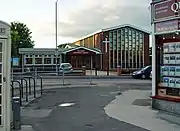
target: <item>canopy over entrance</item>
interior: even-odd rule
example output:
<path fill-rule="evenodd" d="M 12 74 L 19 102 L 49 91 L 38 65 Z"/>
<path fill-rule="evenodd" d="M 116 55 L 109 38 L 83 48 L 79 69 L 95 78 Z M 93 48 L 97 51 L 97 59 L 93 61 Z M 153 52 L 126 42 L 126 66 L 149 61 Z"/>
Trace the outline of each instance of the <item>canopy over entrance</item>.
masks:
<path fill-rule="evenodd" d="M 101 54 L 101 51 L 99 49 L 95 48 L 88 48 L 80 46 L 79 47 L 69 48 L 64 50 L 62 53 L 68 55 L 96 55 Z"/>

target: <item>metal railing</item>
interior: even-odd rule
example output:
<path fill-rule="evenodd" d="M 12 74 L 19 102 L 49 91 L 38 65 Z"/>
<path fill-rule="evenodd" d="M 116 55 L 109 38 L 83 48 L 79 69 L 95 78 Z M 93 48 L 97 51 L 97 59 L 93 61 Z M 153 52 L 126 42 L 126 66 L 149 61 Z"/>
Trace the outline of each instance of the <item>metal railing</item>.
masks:
<path fill-rule="evenodd" d="M 22 107 L 22 98 L 23 100 L 25 96 L 25 101 L 27 102 L 29 101 L 29 97 L 33 95 L 34 98 L 38 97 L 37 96 L 37 92 L 41 91 L 40 92 L 41 96 L 43 93 L 43 82 L 42 77 L 38 75 L 34 76 L 35 75 L 27 76 L 27 75 L 25 76 L 21 75 L 21 77 L 15 80 L 13 79 L 11 82 L 11 89 L 12 99 L 15 96 L 19 96 L 20 98 L 20 104 Z M 40 79 L 40 89 L 41 90 L 37 89 L 36 80 L 38 79 Z M 15 84 L 16 82 L 16 86 Z M 36 78 L 37 76 L 37 79 Z"/>

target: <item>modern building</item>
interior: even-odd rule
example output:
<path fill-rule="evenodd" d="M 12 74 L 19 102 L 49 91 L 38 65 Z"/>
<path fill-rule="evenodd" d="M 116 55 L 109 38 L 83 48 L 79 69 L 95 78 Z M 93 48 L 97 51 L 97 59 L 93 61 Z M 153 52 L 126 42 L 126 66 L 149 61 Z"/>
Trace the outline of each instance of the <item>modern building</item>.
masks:
<path fill-rule="evenodd" d="M 56 60 L 57 58 L 57 62 L 58 68 L 60 63 L 70 63 L 74 66 L 72 67 L 77 69 L 80 68 L 85 65 L 89 70 L 92 66 L 92 64 L 96 62 L 100 56 L 101 55 L 101 51 L 99 49 L 93 48 L 89 48 L 78 46 L 70 46 L 68 45 L 63 48 L 58 49 L 57 53 L 57 57 L 55 54 L 56 54 L 56 49 L 54 48 L 21 48 L 19 49 L 19 53 L 21 56 L 22 62 L 17 66 L 15 67 L 22 67 L 22 69 L 29 68 L 32 70 L 36 68 L 40 71 L 55 71 L 56 69 Z"/>
<path fill-rule="evenodd" d="M 82 38 L 72 43 L 65 44 L 59 46 L 58 53 L 58 64 L 62 62 L 68 62 L 72 64 L 73 68 L 80 68 L 85 65 L 87 68 L 96 68 L 100 70 L 108 70 L 108 69 L 112 70 L 117 68 L 117 66 L 121 66 L 121 68 L 135 69 L 140 68 L 150 63 L 149 58 L 149 37 L 150 33 L 145 30 L 132 25 L 122 25 L 100 30 Z M 21 48 L 19 51 L 24 61 L 22 61 L 22 66 L 44 67 L 42 68 L 49 67 L 53 68 L 56 64 L 56 58 L 55 54 L 56 50 L 55 49 L 33 48 Z"/>
<path fill-rule="evenodd" d="M 81 38 L 74 42 L 75 45 L 86 46 L 84 47 L 91 48 L 96 48 L 100 49 L 102 53 L 102 57 L 100 59 L 99 63 L 97 63 L 102 69 L 106 70 L 107 68 L 112 69 L 116 69 L 117 66 L 121 66 L 121 68 L 126 68 L 137 69 L 150 64 L 149 55 L 149 38 L 150 32 L 135 26 L 131 25 L 119 25 L 121 26 L 116 26 L 99 30 L 99 31 L 93 33 Z M 107 40 L 107 46 L 106 44 L 105 40 L 106 42 Z"/>

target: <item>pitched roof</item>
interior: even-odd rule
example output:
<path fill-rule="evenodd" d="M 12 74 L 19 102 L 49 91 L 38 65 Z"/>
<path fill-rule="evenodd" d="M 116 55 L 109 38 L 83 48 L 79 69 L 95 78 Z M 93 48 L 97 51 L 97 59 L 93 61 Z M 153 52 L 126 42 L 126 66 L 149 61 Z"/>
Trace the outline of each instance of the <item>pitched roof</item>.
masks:
<path fill-rule="evenodd" d="M 148 31 L 142 28 L 129 24 L 122 24 L 124 25 L 120 25 L 107 28 L 102 29 L 103 32 L 106 31 L 117 29 L 119 28 L 130 27 L 140 31 L 145 32 L 145 33 L 150 34 L 150 31 Z"/>
<path fill-rule="evenodd" d="M 124 25 L 112 26 L 114 27 L 104 28 L 99 30 L 87 35 L 80 38 L 75 41 L 75 42 L 81 40 L 83 40 L 84 39 L 92 36 L 99 33 L 112 30 L 120 28 L 129 27 L 133 28 L 140 31 L 144 32 L 148 34 L 151 34 L 151 32 L 139 27 L 129 24 L 122 24 Z"/>
<path fill-rule="evenodd" d="M 72 51 L 80 49 L 84 49 L 95 53 L 97 54 L 101 54 L 101 50 L 100 50 L 96 48 L 88 48 L 83 46 L 79 46 L 77 47 L 64 49 L 62 53 L 65 54 Z"/>

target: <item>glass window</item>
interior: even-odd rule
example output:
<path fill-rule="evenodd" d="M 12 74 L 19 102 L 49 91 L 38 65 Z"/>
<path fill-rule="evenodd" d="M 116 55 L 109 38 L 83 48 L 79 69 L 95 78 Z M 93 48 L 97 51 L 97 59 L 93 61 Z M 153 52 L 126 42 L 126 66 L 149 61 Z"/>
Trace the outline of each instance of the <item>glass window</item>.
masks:
<path fill-rule="evenodd" d="M 143 39 L 141 37 L 140 39 L 140 43 L 143 43 Z"/>
<path fill-rule="evenodd" d="M 141 32 L 139 35 L 140 39 L 142 39 L 143 34 Z"/>
<path fill-rule="evenodd" d="M 133 35 L 132 34 L 132 32 L 130 28 L 129 30 L 129 36 Z"/>
<path fill-rule="evenodd" d="M 2 84 L 2 75 L 0 75 L 0 84 Z"/>
<path fill-rule="evenodd" d="M 135 31 L 133 29 L 132 34 L 133 38 L 135 38 Z"/>
<path fill-rule="evenodd" d="M 57 58 L 57 64 L 61 63 L 60 62 L 60 58 Z M 56 64 L 56 58 L 54 58 L 53 63 Z"/>
<path fill-rule="evenodd" d="M 0 52 L 2 52 L 2 43 L 0 43 Z"/>
<path fill-rule="evenodd" d="M 130 35 L 129 38 L 130 42 L 132 39 L 132 37 Z"/>
<path fill-rule="evenodd" d="M 31 58 L 25 58 L 25 64 L 33 64 L 33 59 Z"/>
<path fill-rule="evenodd" d="M 128 42 L 128 38 L 126 38 L 125 40 L 126 44 Z"/>
<path fill-rule="evenodd" d="M 129 32 L 128 31 L 127 27 L 125 30 L 125 33 Z"/>
<path fill-rule="evenodd" d="M 44 64 L 51 64 L 51 58 L 44 58 Z"/>
<path fill-rule="evenodd" d="M 135 43 L 135 38 L 134 39 L 133 37 L 132 42 Z"/>
<path fill-rule="evenodd" d="M 35 58 L 35 64 L 42 64 L 42 58 Z"/>
<path fill-rule="evenodd" d="M 0 95 L 2 92 L 2 85 L 0 85 Z"/>
<path fill-rule="evenodd" d="M 129 41 L 129 45 L 132 45 L 132 43 L 133 42 Z"/>
<path fill-rule="evenodd" d="M 0 53 L 0 62 L 2 62 L 2 53 Z"/>
<path fill-rule="evenodd" d="M 0 64 L 0 73 L 2 73 L 2 64 Z"/>

